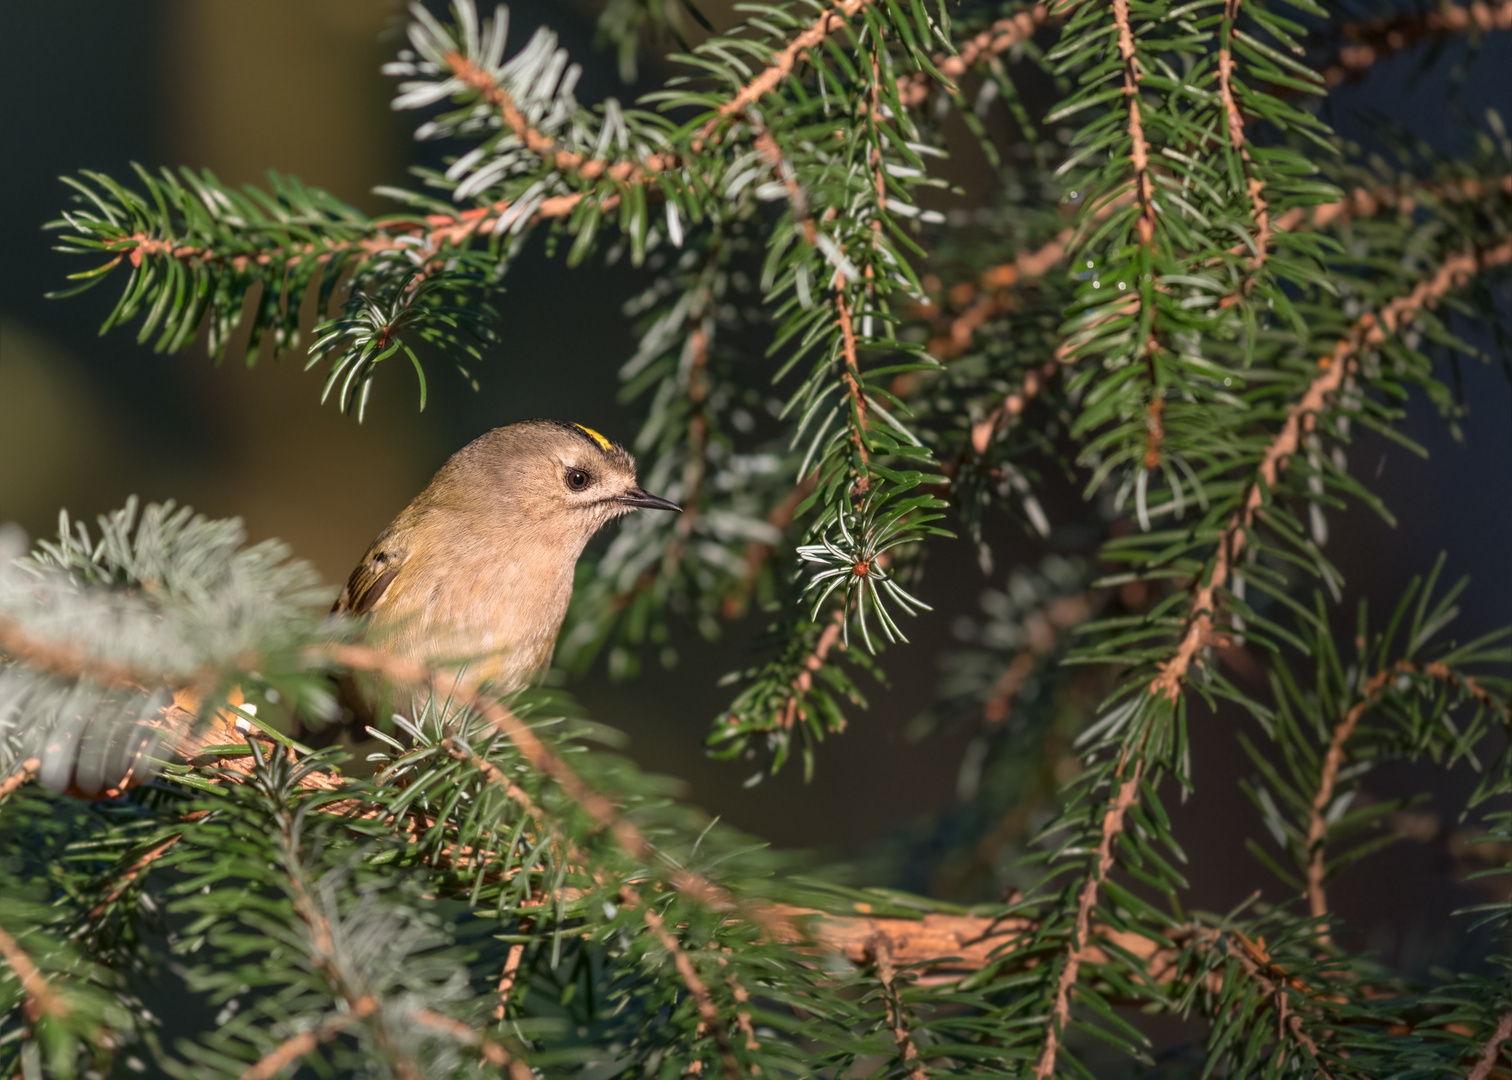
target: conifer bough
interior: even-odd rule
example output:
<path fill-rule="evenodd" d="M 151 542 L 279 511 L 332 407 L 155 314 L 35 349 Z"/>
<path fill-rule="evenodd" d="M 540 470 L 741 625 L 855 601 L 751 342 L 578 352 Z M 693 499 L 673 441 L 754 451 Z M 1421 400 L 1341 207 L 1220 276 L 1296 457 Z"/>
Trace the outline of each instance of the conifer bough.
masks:
<path fill-rule="evenodd" d="M 1392 518 L 1348 456 L 1361 431 L 1397 440 L 1408 393 L 1458 412 L 1438 362 L 1471 352 L 1448 317 L 1497 320 L 1512 257 L 1512 168 L 1501 118 L 1489 114 L 1457 160 L 1413 148 L 1388 167 L 1336 139 L 1316 107 L 1331 86 L 1420 41 L 1477 43 L 1512 26 L 1505 4 L 1450 5 L 1349 25 L 1307 0 L 966 5 L 845 0 L 766 4 L 674 59 L 682 73 L 632 107 L 577 102 L 578 69 L 545 27 L 512 46 L 507 11 L 413 9 L 394 107 L 424 112 L 417 135 L 454 140 L 460 154 L 374 219 L 287 176 L 237 191 L 192 170 L 70 177 L 75 203 L 55 225 L 64 249 L 98 257 L 78 287 L 127 279 L 106 328 L 131 324 L 159 350 L 184 350 L 206 328 L 211 355 L 305 352 L 339 407 L 361 414 L 383 362 L 403 355 L 426 397 L 427 365 L 452 362 L 473 379 L 510 310 L 496 295 L 527 235 L 544 229 L 564 241 L 569 263 L 621 251 L 656 278 L 630 309 L 644 335 L 619 375 L 641 411 L 648 484 L 688 508 L 676 521 L 632 520 L 582 585 L 560 655 L 630 674 L 676 618 L 716 635 L 723 620 L 758 608 L 774 617 L 769 645 L 710 734 L 712 751 L 771 770 L 846 726 L 881 642 L 906 650 L 906 616 L 933 600 L 921 552 L 948 506 L 989 568 L 986 516 L 1000 510 L 1075 553 L 1013 570 L 949 660 L 939 709 L 975 726 L 957 811 L 935 833 L 976 856 L 946 865 L 930 836 L 899 858 L 938 868 L 941 897 L 814 885 L 747 840 L 683 807 L 538 695 L 497 702 L 456 672 L 408 669 L 361 642 L 359 624 L 321 622 L 315 576 L 276 546 L 245 547 L 238 524 L 136 505 L 24 554 L 0 536 L 0 1070 L 90 1076 L 145 1060 L 175 1076 L 275 1077 L 299 1067 L 414 1077 L 465 1075 L 1088 1075 L 1100 1047 L 1149 1063 L 1151 1039 L 1125 1005 L 1202 1024 L 1184 1062 L 1202 1076 L 1492 1076 L 1512 1060 L 1506 891 L 1464 915 L 1495 943 L 1488 966 L 1417 981 L 1371 960 L 1329 899 L 1328 883 L 1382 846 L 1405 803 L 1357 801 L 1374 766 L 1406 759 L 1481 770 L 1463 818 L 1494 854 L 1482 877 L 1509 873 L 1508 635 L 1450 641 L 1456 594 L 1432 568 L 1382 620 L 1362 607 L 1341 654 L 1340 568 L 1327 557 L 1328 513 L 1356 502 Z M 1193 913 L 1165 799 L 1192 786 L 1187 726 L 1193 694 L 1249 715 L 1250 793 L 1268 844 L 1243 834 L 1281 891 L 1223 914 Z M 329 711 L 328 675 L 381 672 L 432 689 L 431 702 L 392 733 L 371 780 L 289 740 L 276 716 Z M 929 207 L 956 120 L 975 136 L 1002 181 L 986 206 L 949 218 Z M 168 950 L 216 1021 L 166 1046 L 150 986 Z M 683 26 L 670 4 L 612 0 L 605 32 Z M 1080 515 L 1041 498 L 1056 469 L 1075 475 L 1089 497 Z M 1037 66 L 1063 96 L 1047 108 L 1018 85 Z M 1022 825 L 1036 804 L 1054 807 L 1034 837 Z M 1023 142 L 994 138 L 1003 108 Z"/>

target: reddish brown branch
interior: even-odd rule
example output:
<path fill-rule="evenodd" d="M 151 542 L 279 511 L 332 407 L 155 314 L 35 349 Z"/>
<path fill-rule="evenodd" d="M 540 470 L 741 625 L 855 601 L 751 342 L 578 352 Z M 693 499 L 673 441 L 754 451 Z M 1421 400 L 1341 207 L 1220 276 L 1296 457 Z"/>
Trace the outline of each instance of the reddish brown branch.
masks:
<path fill-rule="evenodd" d="M 510 996 L 518 978 L 518 973 L 525 949 L 524 944 L 516 943 L 510 947 L 497 990 L 499 1001 L 495 1008 L 494 1017 L 501 1022 L 506 1018 Z"/>
<path fill-rule="evenodd" d="M 823 630 L 813 651 L 804 659 L 802 669 L 790 685 L 790 693 L 779 722 L 782 729 L 791 729 L 797 720 L 807 719 L 806 711 L 801 708 L 800 702 L 812 688 L 814 675 L 824 666 L 830 651 L 840 644 L 847 612 L 842 606 Z"/>
<path fill-rule="evenodd" d="M 555 140 L 531 126 L 508 93 L 494 79 L 490 73 L 458 53 L 449 53 L 445 59 L 454 77 L 479 93 L 482 99 L 499 110 L 506 125 L 533 154 L 564 172 L 575 173 L 590 181 L 606 175 L 612 179 L 625 184 L 647 183 L 678 163 L 670 154 L 652 154 L 640 162 L 624 161 L 616 162 L 587 158 L 580 154 L 557 147 Z"/>
<path fill-rule="evenodd" d="M 1154 190 L 1149 158 L 1149 148 L 1143 130 L 1139 84 L 1142 78 L 1132 28 L 1128 0 L 1112 0 L 1112 9 L 1119 50 L 1123 65 L 1123 89 L 1128 109 L 1128 130 L 1131 143 L 1130 160 L 1133 166 L 1135 196 L 1140 209 L 1135 229 L 1141 242 L 1147 246 L 1153 243 L 1155 228 Z"/>
<path fill-rule="evenodd" d="M 928 1080 L 929 1075 L 921 1059 L 904 1015 L 902 1003 L 896 985 L 896 972 L 887 935 L 878 934 L 873 941 L 872 948 L 878 979 L 883 989 L 889 1024 L 892 1030 L 900 1058 L 911 1080 Z"/>
<path fill-rule="evenodd" d="M 109 685 L 143 687 L 160 685 L 166 681 L 162 674 L 110 661 L 99 660 L 89 656 L 83 649 L 68 643 L 40 642 L 28 636 L 16 621 L 0 617 L 0 652 L 8 654 L 36 672 L 70 680 L 87 678 L 103 686 Z M 181 685 L 202 684 L 213 677 L 201 671 L 184 679 Z"/>
<path fill-rule="evenodd" d="M 363 998 L 360 1003 L 364 1010 L 332 1017 L 316 1028 L 291 1037 L 241 1073 L 240 1080 L 270 1080 L 284 1069 L 305 1056 L 358 1020 L 362 1019 L 376 1010 L 376 1003 L 370 998 Z"/>
<path fill-rule="evenodd" d="M 29 1020 L 34 1024 L 45 1016 L 60 1020 L 66 1018 L 70 1011 L 65 1001 L 50 985 L 30 957 L 4 929 L 0 927 L 0 954 L 15 974 L 21 985 L 25 998 L 24 1009 Z"/>
<path fill-rule="evenodd" d="M 1133 773 L 1122 779 L 1123 762 L 1115 774 L 1119 786 L 1103 817 L 1100 840 L 1093 869 L 1087 876 L 1082 887 L 1073 931 L 1066 957 L 1058 980 L 1045 1046 L 1035 1068 L 1036 1080 L 1049 1080 L 1054 1074 L 1059 1045 L 1069 1024 L 1072 992 L 1077 982 L 1081 964 L 1090 957 L 1089 948 L 1092 938 L 1092 916 L 1101 882 L 1106 879 L 1114 860 L 1113 845 L 1124 829 L 1126 813 L 1137 803 L 1143 762 L 1135 759 Z"/>
<path fill-rule="evenodd" d="M 23 761 L 17 771 L 0 783 L 0 802 L 7 798 L 32 778 L 40 768 L 41 764 L 40 759 L 33 757 Z"/>
<path fill-rule="evenodd" d="M 996 56 L 1031 38 L 1038 27 L 1050 18 L 1049 8 L 1044 4 L 1038 4 L 1009 18 L 999 19 L 989 27 L 961 43 L 956 55 L 936 54 L 931 58 L 937 71 L 948 79 L 958 82 L 974 64 Z M 900 101 L 905 106 L 915 106 L 925 102 L 934 79 L 923 71 L 899 77 L 897 84 Z"/>
<path fill-rule="evenodd" d="M 1512 262 L 1512 239 L 1492 248 L 1478 253 L 1472 249 L 1449 256 L 1436 272 L 1419 282 L 1410 292 L 1387 303 L 1379 312 L 1362 315 L 1328 355 L 1319 360 L 1320 371 L 1301 398 L 1289 408 L 1285 423 L 1263 453 L 1255 480 L 1250 484 L 1240 508 L 1217 537 L 1217 551 L 1210 571 L 1197 585 L 1190 608 L 1186 629 L 1174 655 L 1162 664 L 1149 692 L 1175 700 L 1192 664 L 1205 646 L 1221 641 L 1214 620 L 1219 606 L 1218 591 L 1225 587 L 1263 503 L 1301 443 L 1302 438 L 1357 363 L 1360 354 L 1382 344 L 1404 324 L 1479 273 Z"/>
<path fill-rule="evenodd" d="M 93 921 L 101 917 L 112 904 L 123 895 L 133 882 L 138 878 L 159 858 L 179 842 L 182 838 L 182 833 L 172 835 L 150 848 L 135 860 L 129 868 L 115 879 L 109 892 L 87 915 L 88 921 Z"/>
<path fill-rule="evenodd" d="M 1398 675 L 1420 674 L 1460 688 L 1484 707 L 1506 718 L 1508 705 L 1483 688 L 1471 677 L 1454 672 L 1440 661 L 1420 666 L 1410 661 L 1402 660 L 1371 675 L 1360 687 L 1359 697 L 1333 732 L 1323 761 L 1317 790 L 1310 805 L 1305 850 L 1308 854 L 1306 892 L 1312 917 L 1321 918 L 1327 915 L 1325 841 L 1328 829 L 1327 810 L 1333 799 L 1339 773 L 1345 761 L 1345 744 L 1353 734 L 1362 718 Z M 1329 939 L 1326 926 L 1319 940 L 1325 941 Z"/>
<path fill-rule="evenodd" d="M 414 1019 L 421 1025 L 442 1033 L 464 1045 L 477 1048 L 484 1060 L 497 1067 L 506 1067 L 512 1080 L 535 1080 L 535 1074 L 526 1064 L 507 1052 L 501 1044 L 487 1038 L 466 1024 L 453 1018 L 423 1007 L 415 1012 Z"/>
<path fill-rule="evenodd" d="M 1324 843 L 1328 826 L 1326 812 L 1332 801 L 1339 771 L 1344 761 L 1344 745 L 1353 733 L 1362 717 L 1396 673 L 1396 669 L 1387 668 L 1375 673 L 1361 686 L 1360 697 L 1333 732 L 1322 766 L 1318 788 L 1311 803 L 1305 849 L 1309 854 L 1306 891 L 1311 914 L 1318 919 L 1328 912 L 1324 882 L 1326 869 Z M 1321 937 L 1325 942 L 1328 938 L 1326 927 Z"/>
<path fill-rule="evenodd" d="M 680 977 L 690 992 L 700 1017 L 700 1024 L 715 1038 L 727 1080 L 738 1080 L 741 1073 L 728 1041 L 719 1011 L 708 988 L 699 975 L 691 960 L 674 935 L 669 931 L 660 915 L 649 906 L 644 904 L 638 894 L 627 886 L 620 889 L 620 897 L 626 907 L 640 910 L 646 925 L 672 959 Z"/>
<path fill-rule="evenodd" d="M 774 56 L 769 66 L 741 88 L 731 99 L 720 106 L 718 113 L 702 127 L 693 143 L 694 152 L 701 150 L 703 141 L 708 139 L 724 120 L 754 104 L 778 86 L 793 70 L 806 51 L 818 47 L 830 34 L 839 30 L 873 0 L 840 0 L 833 9 L 825 12 Z"/>
<path fill-rule="evenodd" d="M 1502 1016 L 1494 1032 L 1484 1045 L 1479 1060 L 1468 1075 L 1467 1080 L 1488 1080 L 1496 1063 L 1502 1044 L 1512 1037 L 1512 1011 Z"/>
<path fill-rule="evenodd" d="M 1318 1043 L 1305 1031 L 1302 1017 L 1287 1008 L 1286 992 L 1289 987 L 1305 993 L 1309 992 L 1305 983 L 1286 972 L 1272 961 L 1262 939 L 1253 942 L 1241 932 L 1236 932 L 1228 940 L 1228 953 L 1237 959 L 1246 973 L 1264 986 L 1273 997 L 1281 1031 L 1290 1033 L 1291 1038 L 1308 1051 L 1319 1076 L 1326 1080 L 1331 1080 L 1330 1074 L 1323 1068 Z"/>
<path fill-rule="evenodd" d="M 855 413 L 856 423 L 851 435 L 861 464 L 854 487 L 855 495 L 864 496 L 870 488 L 869 456 L 862 431 L 866 424 L 866 400 L 862 391 L 856 343 L 851 313 L 847 304 L 844 287 L 837 281 L 835 300 L 842 337 L 842 353 L 844 361 L 843 379 Z"/>

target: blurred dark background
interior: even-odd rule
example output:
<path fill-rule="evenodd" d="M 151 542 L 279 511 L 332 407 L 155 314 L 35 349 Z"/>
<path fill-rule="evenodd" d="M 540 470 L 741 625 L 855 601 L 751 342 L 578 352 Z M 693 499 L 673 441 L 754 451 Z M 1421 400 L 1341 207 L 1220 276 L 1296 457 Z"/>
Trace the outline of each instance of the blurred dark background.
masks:
<path fill-rule="evenodd" d="M 502 298 L 503 342 L 487 359 L 477 395 L 438 367 L 429 410 L 418 415 L 413 383 L 401 369 L 381 376 L 364 425 L 319 404 L 319 373 L 304 373 L 299 358 L 212 367 L 201 345 L 181 356 L 156 356 L 127 330 L 96 335 L 119 283 L 59 302 L 43 299 L 83 262 L 52 252 L 41 228 L 67 201 L 59 175 L 89 168 L 127 179 L 131 163 L 207 166 L 226 182 L 259 182 L 267 167 L 293 174 L 369 211 L 383 207 L 370 188 L 407 182 L 406 168 L 424 159 L 406 118 L 388 110 L 391 87 L 378 66 L 399 48 L 400 7 L 384 0 L 7 0 L 0 4 L 0 147 L 0 520 L 18 521 L 33 537 L 53 532 L 59 508 L 88 520 L 134 493 L 148 500 L 178 499 L 212 516 L 242 516 L 253 539 L 280 537 L 336 584 L 378 531 L 451 452 L 490 427 L 534 416 L 566 417 L 628 442 L 636 427 L 634 409 L 616 404 L 616 370 L 633 349 L 633 326 L 619 309 L 641 280 L 626 267 L 567 269 L 535 245 L 511 272 Z M 916 644 L 889 657 L 890 686 L 820 751 L 816 781 L 805 784 L 797 767 L 748 790 L 749 765 L 709 761 L 702 749 L 709 719 L 729 700 L 714 677 L 747 662 L 754 620 L 711 645 L 683 635 L 677 670 L 648 669 L 638 684 L 612 685 L 600 670 L 571 688 L 593 716 L 630 734 L 629 754 L 649 769 L 685 778 L 691 798 L 733 824 L 780 844 L 848 856 L 951 806 L 967 730 L 956 727 L 918 743 L 905 736 L 910 722 L 930 706 L 952 619 L 973 611 L 984 581 L 967 546 L 939 546 L 924 595 L 937 609 L 908 627 Z M 1474 576 L 1453 635 L 1464 640 L 1512 618 L 1512 390 L 1495 364 L 1464 364 L 1462 442 L 1424 401 L 1412 401 L 1406 432 L 1430 450 L 1425 460 L 1378 439 L 1362 439 L 1350 460 L 1372 477 L 1401 522 L 1391 530 L 1362 510 L 1332 520 L 1332 557 L 1349 571 L 1349 598 L 1370 597 L 1377 611 L 1446 550 L 1449 577 Z M 1420 834 L 1348 874 L 1332 890 L 1340 910 L 1373 947 L 1411 968 L 1456 951 L 1459 931 L 1448 912 L 1479 898 L 1462 880 L 1465 867 L 1445 839 L 1471 780 L 1403 766 L 1372 781 L 1382 797 L 1420 788 L 1434 797 Z M 1372 117 L 1384 117 L 1451 153 L 1465 145 L 1455 110 L 1478 119 L 1490 105 L 1512 115 L 1512 40 L 1494 33 L 1463 82 L 1450 79 L 1464 48 L 1454 45 L 1424 73 L 1422 50 L 1398 56 L 1332 96 L 1330 118 L 1345 135 L 1376 146 Z M 1197 792 L 1178 811 L 1179 833 L 1196 868 L 1192 906 L 1225 909 L 1256 888 L 1276 886 L 1232 838 L 1236 816 L 1252 814 L 1235 781 L 1249 769 L 1229 734 L 1240 719 L 1193 708 Z M 514 39 L 549 21 L 588 70 L 579 96 L 625 95 L 609 53 L 593 50 L 593 1 L 514 3 Z M 1004 521 L 996 580 L 1040 550 Z M 979 158 L 965 153 L 953 169 L 971 191 L 991 187 Z M 728 4 L 710 3 L 715 22 L 729 21 Z"/>

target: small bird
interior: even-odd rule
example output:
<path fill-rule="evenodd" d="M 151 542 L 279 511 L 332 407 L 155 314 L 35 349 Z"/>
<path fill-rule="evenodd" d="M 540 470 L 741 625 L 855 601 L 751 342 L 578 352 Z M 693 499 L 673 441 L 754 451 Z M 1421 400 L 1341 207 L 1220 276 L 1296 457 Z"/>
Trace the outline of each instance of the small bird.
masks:
<path fill-rule="evenodd" d="M 637 508 L 681 511 L 679 506 L 644 491 L 637 483 L 634 458 L 622 447 L 583 425 L 539 418 L 493 429 L 452 455 L 424 490 L 375 538 L 336 601 L 332 612 L 371 617 L 370 638 L 398 657 L 430 665 L 468 663 L 468 673 L 505 694 L 527 685 L 548 666 L 571 597 L 575 565 L 588 540 L 607 522 Z M 340 698 L 352 719 L 368 722 L 372 715 L 371 694 L 342 679 Z"/>

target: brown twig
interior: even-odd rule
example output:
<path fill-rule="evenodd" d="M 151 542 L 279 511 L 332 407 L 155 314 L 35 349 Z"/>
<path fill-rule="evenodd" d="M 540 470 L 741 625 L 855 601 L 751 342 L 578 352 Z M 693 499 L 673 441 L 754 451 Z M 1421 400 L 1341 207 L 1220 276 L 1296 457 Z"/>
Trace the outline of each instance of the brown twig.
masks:
<path fill-rule="evenodd" d="M 1333 732 L 1322 766 L 1318 787 L 1309 809 L 1309 826 L 1304 848 L 1309 854 L 1306 889 L 1311 914 L 1317 919 L 1325 916 L 1328 910 L 1324 883 L 1326 868 L 1324 844 L 1328 826 L 1326 812 L 1332 800 L 1339 772 L 1344 760 L 1344 745 L 1353 733 L 1361 718 L 1400 669 L 1399 667 L 1382 669 L 1369 677 L 1361 687 L 1359 698 Z M 1326 927 L 1319 938 L 1326 943 L 1329 938 Z"/>
<path fill-rule="evenodd" d="M 0 927 L 0 954 L 17 977 L 26 998 L 24 1008 L 28 1018 L 33 1024 L 45 1017 L 61 1020 L 67 1017 L 70 1011 L 66 1002 L 50 985 L 30 957 L 13 937 Z"/>
<path fill-rule="evenodd" d="M 482 99 L 499 110 L 506 125 L 533 154 L 564 172 L 575 173 L 590 181 L 605 175 L 624 184 L 646 183 L 678 164 L 671 154 L 653 154 L 638 162 L 627 161 L 613 162 L 591 158 L 557 147 L 555 140 L 531 126 L 506 90 L 496 82 L 490 73 L 459 53 L 448 53 L 445 59 L 454 77 L 476 91 Z"/>
<path fill-rule="evenodd" d="M 1309 991 L 1305 983 L 1282 970 L 1271 960 L 1263 940 L 1253 941 L 1237 930 L 1228 940 L 1228 952 L 1237 959 L 1246 973 L 1264 985 L 1275 999 L 1280 1028 L 1291 1033 L 1292 1037 L 1307 1050 L 1319 1075 L 1325 1080 L 1331 1080 L 1331 1076 L 1323 1067 L 1317 1042 L 1304 1030 L 1302 1017 L 1287 1008 L 1286 990 L 1290 987 L 1305 993 Z"/>
<path fill-rule="evenodd" d="M 1502 1016 L 1495 1030 L 1482 1048 L 1481 1055 L 1476 1064 L 1468 1075 L 1467 1080 L 1488 1080 L 1494 1067 L 1502 1045 L 1512 1036 L 1512 1011 Z"/>
<path fill-rule="evenodd" d="M 1233 87 L 1232 77 L 1235 66 L 1231 46 L 1232 37 L 1235 33 L 1241 0 L 1226 0 L 1218 57 L 1219 96 L 1224 109 L 1231 147 L 1240 154 L 1246 174 L 1246 187 L 1255 224 L 1254 252 L 1249 263 L 1249 271 L 1240 287 L 1219 302 L 1223 306 L 1238 302 L 1249 293 L 1268 257 L 1272 234 L 1268 205 L 1264 197 L 1264 184 L 1258 177 L 1249 174 L 1251 159 L 1245 142 L 1244 121 Z"/>
<path fill-rule="evenodd" d="M 820 45 L 826 37 L 840 29 L 873 0 L 839 0 L 834 8 L 823 13 L 805 30 L 799 34 L 774 56 L 768 67 L 747 83 L 728 101 L 721 105 L 716 116 L 711 118 L 700 130 L 692 145 L 693 152 L 698 152 L 723 121 L 754 104 L 778 86 L 792 71 L 805 52 Z"/>
<path fill-rule="evenodd" d="M 1471 677 L 1453 671 L 1441 662 L 1432 662 L 1421 666 L 1407 659 L 1373 673 L 1360 687 L 1358 698 L 1332 733 L 1320 772 L 1318 787 L 1310 804 L 1305 850 L 1308 854 L 1306 890 L 1311 915 L 1318 919 L 1327 915 L 1325 842 L 1328 828 L 1327 811 L 1334 795 L 1340 771 L 1345 761 L 1345 744 L 1353 734 L 1362 718 L 1398 675 L 1419 674 L 1460 687 L 1483 707 L 1500 714 L 1504 721 L 1508 713 L 1507 704 L 1483 688 Z M 1325 926 L 1319 941 L 1330 941 Z"/>
<path fill-rule="evenodd" d="M 112 904 L 123 895 L 133 882 L 139 877 L 158 859 L 182 839 L 183 833 L 177 833 L 169 836 L 143 853 L 119 876 L 115 879 L 110 890 L 103 899 L 92 908 L 86 918 L 91 922 L 101 917 Z"/>
<path fill-rule="evenodd" d="M 907 1070 L 910 1080 L 928 1080 L 929 1074 L 922 1061 L 904 1016 L 902 1003 L 895 984 L 896 974 L 890 946 L 886 935 L 878 934 L 871 943 L 871 949 L 875 962 L 878 979 L 883 989 L 889 1024 L 892 1030 L 901 1061 Z"/>
<path fill-rule="evenodd" d="M 486 1037 L 466 1024 L 453 1018 L 423 1007 L 414 1013 L 414 1019 L 421 1025 L 443 1033 L 463 1045 L 477 1047 L 480 1054 L 488 1063 L 498 1067 L 506 1067 L 512 1080 L 535 1080 L 535 1074 L 526 1064 L 511 1054 L 500 1044 Z"/>
<path fill-rule="evenodd" d="M 1360 354 L 1385 342 L 1388 335 L 1479 273 L 1512 262 L 1512 239 L 1484 251 L 1467 250 L 1448 257 L 1436 272 L 1420 281 L 1409 293 L 1389 301 L 1378 314 L 1366 313 L 1319 363 L 1320 373 L 1312 380 L 1302 398 L 1289 407 L 1286 421 L 1263 453 L 1255 480 L 1250 484 L 1240 508 L 1219 534 L 1212 570 L 1199 581 L 1191 603 L 1185 631 L 1175 653 L 1161 665 L 1149 691 L 1174 700 L 1200 650 L 1219 639 L 1214 619 L 1219 606 L 1218 593 L 1226 584 L 1266 498 L 1300 444 L 1305 429 L 1309 428 L 1356 364 Z"/>
<path fill-rule="evenodd" d="M 33 757 L 24 760 L 16 771 L 0 783 L 0 802 L 2 802 L 32 778 L 40 768 L 41 764 L 40 759 Z"/>
<path fill-rule="evenodd" d="M 814 649 L 803 661 L 802 669 L 791 683 L 789 696 L 779 723 L 784 730 L 792 729 L 797 720 L 807 719 L 807 715 L 799 703 L 812 687 L 814 675 L 825 665 L 828 653 L 840 644 L 846 616 L 844 607 L 836 611 L 831 621 L 822 631 Z"/>
<path fill-rule="evenodd" d="M 1142 104 L 1139 87 L 1142 76 L 1137 56 L 1129 9 L 1128 0 L 1112 0 L 1112 10 L 1120 56 L 1123 63 L 1123 92 L 1127 100 L 1129 133 L 1131 144 L 1130 160 L 1133 166 L 1135 195 L 1140 211 L 1136 224 L 1136 232 L 1144 245 L 1153 244 L 1155 228 L 1154 190 L 1149 158 L 1149 148 L 1144 135 L 1142 120 Z"/>
<path fill-rule="evenodd" d="M 626 907 L 640 910 L 648 928 L 672 959 L 680 977 L 688 989 L 695 1003 L 702 1024 L 715 1039 L 727 1080 L 739 1080 L 741 1071 L 732 1051 L 717 1007 L 707 986 L 699 975 L 691 960 L 676 938 L 667 928 L 663 919 L 652 907 L 643 903 L 640 896 L 629 886 L 620 889 L 621 900 Z"/>
<path fill-rule="evenodd" d="M 103 686 L 113 685 L 142 687 L 159 685 L 166 681 L 162 673 L 135 668 L 118 662 L 101 660 L 91 657 L 82 649 L 69 643 L 39 642 L 26 634 L 19 623 L 7 618 L 0 618 L 0 652 L 8 654 L 36 672 L 65 679 L 87 678 Z M 181 685 L 202 685 L 214 677 L 200 671 L 183 679 Z"/>
<path fill-rule="evenodd" d="M 931 58 L 936 70 L 951 81 L 959 82 L 973 64 L 998 55 L 1031 38 L 1036 30 L 1051 17 L 1049 7 L 1044 4 L 1037 4 L 1031 8 L 995 22 L 990 27 L 963 41 L 955 55 L 937 53 Z M 898 97 L 904 106 L 917 106 L 926 100 L 934 80 L 922 71 L 897 78 Z"/>
<path fill-rule="evenodd" d="M 361 1013 L 355 1010 L 351 1013 L 333 1016 L 316 1028 L 291 1037 L 241 1073 L 240 1080 L 270 1080 L 285 1068 L 314 1050 L 320 1045 L 347 1028 L 355 1021 L 364 1018 L 377 1008 L 372 998 L 365 998 L 359 1003 L 364 1007 Z"/>
<path fill-rule="evenodd" d="M 866 400 L 861 388 L 856 342 L 851 314 L 847 304 L 843 285 L 839 283 L 837 274 L 835 300 L 842 337 L 842 352 L 844 363 L 843 377 L 856 417 L 856 424 L 851 433 L 861 464 L 854 487 L 855 494 L 863 497 L 870 488 L 869 456 L 862 431 L 866 425 Z"/>
<path fill-rule="evenodd" d="M 1123 831 L 1127 811 L 1137 803 L 1144 760 L 1134 757 L 1133 773 L 1124 779 L 1123 770 L 1130 758 L 1125 757 L 1113 778 L 1119 785 L 1104 814 L 1094 866 L 1082 885 L 1073 932 L 1057 984 L 1045 1045 L 1035 1069 L 1036 1080 L 1048 1080 L 1053 1077 L 1060 1041 L 1069 1024 L 1072 992 L 1077 982 L 1081 964 L 1090 958 L 1092 916 L 1101 882 L 1105 880 L 1113 864 L 1113 844 Z"/>
<path fill-rule="evenodd" d="M 499 1000 L 494 1011 L 495 1019 L 501 1022 L 506 1018 L 509 1001 L 514 987 L 518 979 L 518 973 L 525 949 L 524 943 L 511 944 L 497 989 Z"/>

